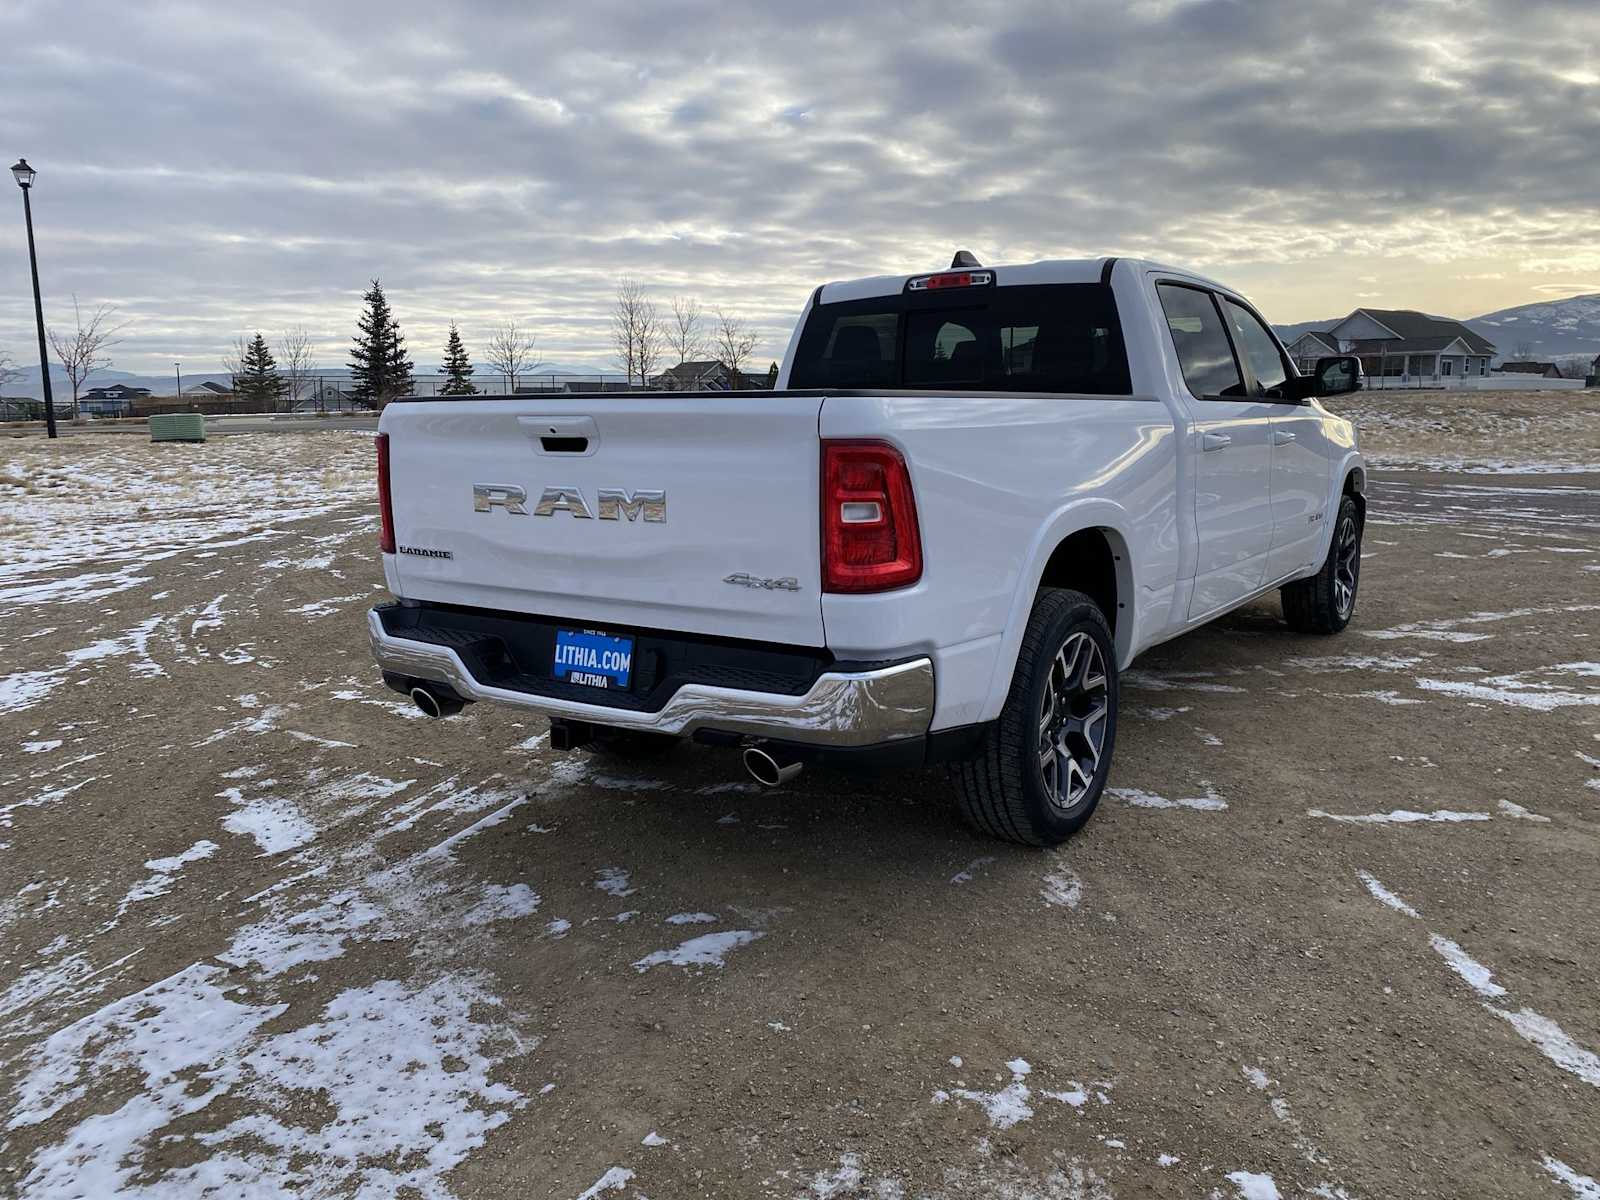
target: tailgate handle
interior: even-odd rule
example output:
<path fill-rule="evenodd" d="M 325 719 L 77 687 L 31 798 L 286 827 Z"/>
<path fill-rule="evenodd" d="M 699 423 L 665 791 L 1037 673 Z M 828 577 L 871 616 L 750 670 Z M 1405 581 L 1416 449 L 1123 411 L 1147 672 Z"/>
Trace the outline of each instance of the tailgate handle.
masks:
<path fill-rule="evenodd" d="M 521 415 L 517 420 L 524 433 L 536 442 L 541 453 L 564 456 L 587 456 L 593 454 L 599 444 L 598 430 L 592 417 L 564 415 Z"/>

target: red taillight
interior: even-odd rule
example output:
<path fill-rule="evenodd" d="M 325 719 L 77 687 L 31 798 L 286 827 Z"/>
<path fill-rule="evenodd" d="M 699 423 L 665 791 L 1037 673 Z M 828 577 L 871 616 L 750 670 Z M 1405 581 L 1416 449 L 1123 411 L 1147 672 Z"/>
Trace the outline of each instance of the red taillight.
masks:
<path fill-rule="evenodd" d="M 391 555 L 396 552 L 390 483 L 389 435 L 381 433 L 376 437 L 378 485 L 381 527 L 380 534 L 380 551 Z"/>
<path fill-rule="evenodd" d="M 885 591 L 914 584 L 922 575 L 922 558 L 914 497 L 906 461 L 894 447 L 882 442 L 824 441 L 822 465 L 822 575 L 824 592 L 853 593 Z"/>

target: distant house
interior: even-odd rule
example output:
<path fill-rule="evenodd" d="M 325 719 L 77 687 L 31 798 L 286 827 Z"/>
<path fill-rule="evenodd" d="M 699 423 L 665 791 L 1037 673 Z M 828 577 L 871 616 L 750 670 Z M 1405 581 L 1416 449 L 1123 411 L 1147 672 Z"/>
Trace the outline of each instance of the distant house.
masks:
<path fill-rule="evenodd" d="M 684 391 L 722 391 L 734 389 L 734 374 L 718 360 L 688 361 L 669 368 L 651 380 L 651 386 L 659 390 Z M 766 372 L 758 375 L 740 371 L 738 375 L 737 390 L 754 390 L 770 388 L 771 384 Z"/>
<path fill-rule="evenodd" d="M 365 411 L 370 407 L 333 383 L 322 382 L 313 391 L 312 396 L 295 404 L 292 411 L 299 413 L 318 412 L 342 412 Z"/>
<path fill-rule="evenodd" d="M 117 384 L 89 389 L 79 397 L 78 406 L 80 413 L 103 416 L 123 416 L 132 414 L 134 401 L 150 396 L 150 389 Z"/>
<path fill-rule="evenodd" d="M 1549 379 L 1559 379 L 1564 378 L 1563 372 L 1555 362 L 1529 361 L 1506 361 L 1494 368 L 1494 373 L 1534 376 Z"/>
<path fill-rule="evenodd" d="M 234 393 L 225 385 L 210 381 L 206 381 L 184 389 L 184 395 L 199 399 L 209 399 L 223 397 L 231 397 Z"/>
<path fill-rule="evenodd" d="M 1458 321 L 1431 316 L 1412 310 L 1357 309 L 1328 330 L 1304 333 L 1287 348 L 1303 372 L 1320 356 L 1332 354 L 1355 354 L 1361 359 L 1364 372 L 1370 378 L 1441 381 L 1487 375 L 1496 346 Z"/>

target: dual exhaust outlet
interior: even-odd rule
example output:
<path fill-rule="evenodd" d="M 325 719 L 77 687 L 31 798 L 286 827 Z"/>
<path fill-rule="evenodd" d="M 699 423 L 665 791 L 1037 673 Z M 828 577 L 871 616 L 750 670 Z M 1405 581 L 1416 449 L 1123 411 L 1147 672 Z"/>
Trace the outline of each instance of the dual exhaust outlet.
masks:
<path fill-rule="evenodd" d="M 745 748 L 742 754 L 743 765 L 753 780 L 767 788 L 775 788 L 790 782 L 801 773 L 803 764 L 790 755 L 778 749 L 756 745 Z M 464 708 L 464 701 L 447 687 L 418 682 L 410 689 L 409 696 L 416 709 L 429 718 L 440 719 L 458 714 Z M 560 750 L 575 749 L 591 740 L 589 728 L 560 720 L 552 722 L 551 747 Z"/>

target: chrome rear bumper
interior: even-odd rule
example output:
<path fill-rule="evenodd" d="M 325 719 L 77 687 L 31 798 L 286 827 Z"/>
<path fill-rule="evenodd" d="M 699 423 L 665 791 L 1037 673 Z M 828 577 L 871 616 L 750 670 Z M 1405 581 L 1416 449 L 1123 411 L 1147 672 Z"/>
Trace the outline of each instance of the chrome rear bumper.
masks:
<path fill-rule="evenodd" d="M 776 694 L 689 683 L 679 688 L 659 711 L 645 712 L 542 696 L 478 683 L 451 647 L 396 637 L 386 631 L 377 611 L 369 612 L 369 633 L 374 656 L 383 670 L 412 679 L 446 684 L 465 700 L 496 702 L 558 718 L 638 731 L 687 736 L 702 729 L 826 746 L 853 747 L 926 736 L 931 723 L 935 700 L 933 665 L 927 657 L 864 672 L 823 673 L 803 696 Z"/>

